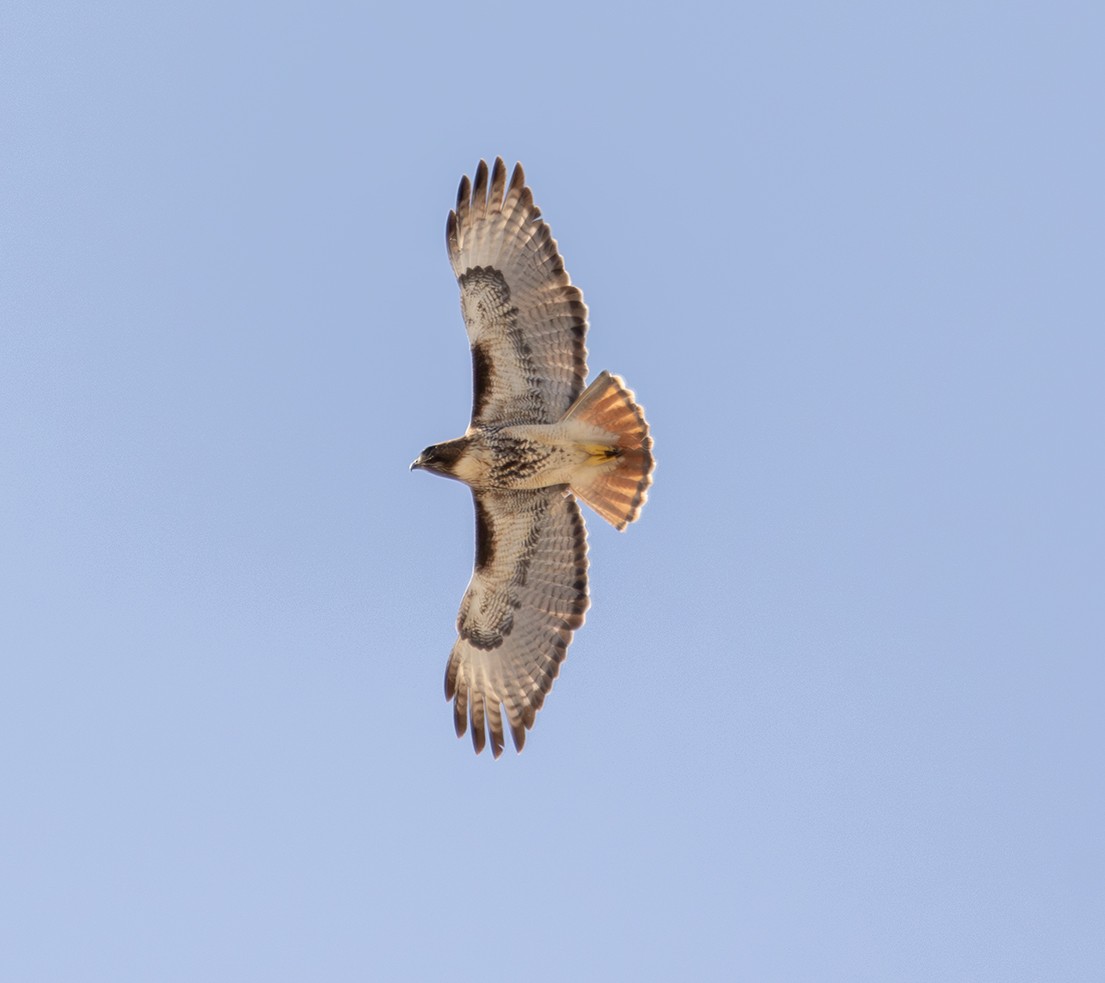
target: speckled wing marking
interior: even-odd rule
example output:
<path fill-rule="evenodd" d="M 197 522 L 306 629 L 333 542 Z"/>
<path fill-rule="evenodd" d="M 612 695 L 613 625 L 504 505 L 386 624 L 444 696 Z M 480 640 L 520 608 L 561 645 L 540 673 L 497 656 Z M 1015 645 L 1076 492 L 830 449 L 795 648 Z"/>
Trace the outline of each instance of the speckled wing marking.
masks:
<path fill-rule="evenodd" d="M 481 159 L 471 183 L 466 175 L 461 181 L 455 210 L 450 212 L 447 224 L 447 248 L 461 291 L 461 306 L 473 355 L 473 425 L 557 422 L 581 392 L 587 375 L 585 340 L 588 313 L 580 290 L 571 283 L 548 225 L 542 220 L 520 164 L 516 164 L 508 185 L 503 159 L 497 158 L 490 173 Z"/>
<path fill-rule="evenodd" d="M 458 615 L 458 636 L 448 663 L 445 680 L 446 699 L 453 700 L 456 735 L 463 736 L 470 722 L 475 752 L 483 751 L 489 730 L 493 755 L 498 758 L 505 744 L 500 705 L 505 709 L 514 744 L 519 751 L 564 659 L 574 630 L 582 625 L 588 604 L 586 532 L 578 505 L 562 485 L 531 491 L 474 491 L 477 536 L 475 568 Z"/>

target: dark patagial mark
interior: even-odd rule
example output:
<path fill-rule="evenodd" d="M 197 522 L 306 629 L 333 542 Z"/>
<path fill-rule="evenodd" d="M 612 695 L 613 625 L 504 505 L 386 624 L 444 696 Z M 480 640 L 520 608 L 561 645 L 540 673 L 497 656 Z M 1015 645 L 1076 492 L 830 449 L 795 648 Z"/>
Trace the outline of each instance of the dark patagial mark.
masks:
<path fill-rule="evenodd" d="M 587 587 L 587 555 L 586 528 L 579 507 L 572 498 L 568 510 L 571 529 L 571 536 L 574 546 L 574 579 L 572 586 L 577 595 L 570 606 L 570 612 L 567 621 L 568 628 L 573 631 L 582 626 L 584 615 L 589 605 L 589 599 Z"/>
<path fill-rule="evenodd" d="M 513 334 L 513 323 L 517 316 L 517 309 L 511 305 L 511 293 L 503 275 L 499 270 L 491 267 L 471 267 L 458 277 L 458 283 L 461 289 L 464 317 L 470 322 L 480 323 L 488 320 L 499 323 L 507 331 Z M 473 398 L 472 421 L 480 420 L 492 397 L 495 374 L 490 347 L 479 340 L 472 346 L 473 372 Z"/>
<path fill-rule="evenodd" d="M 483 571 L 493 562 L 495 553 L 495 546 L 493 525 L 488 511 L 478 495 L 473 496 L 476 518 L 476 546 L 475 567 L 476 571 Z"/>
<path fill-rule="evenodd" d="M 473 402 L 471 416 L 472 420 L 480 419 L 485 408 L 490 398 L 493 386 L 494 373 L 493 364 L 485 349 L 481 344 L 477 343 L 472 347 L 473 383 Z"/>

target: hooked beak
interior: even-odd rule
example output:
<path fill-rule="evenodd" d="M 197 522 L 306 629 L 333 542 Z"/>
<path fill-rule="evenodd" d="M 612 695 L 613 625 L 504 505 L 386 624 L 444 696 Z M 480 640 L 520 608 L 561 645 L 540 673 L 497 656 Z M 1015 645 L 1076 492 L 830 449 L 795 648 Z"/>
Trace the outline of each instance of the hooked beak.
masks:
<path fill-rule="evenodd" d="M 410 471 L 423 468 L 423 462 L 422 455 L 418 456 L 411 464 L 409 468 Z"/>

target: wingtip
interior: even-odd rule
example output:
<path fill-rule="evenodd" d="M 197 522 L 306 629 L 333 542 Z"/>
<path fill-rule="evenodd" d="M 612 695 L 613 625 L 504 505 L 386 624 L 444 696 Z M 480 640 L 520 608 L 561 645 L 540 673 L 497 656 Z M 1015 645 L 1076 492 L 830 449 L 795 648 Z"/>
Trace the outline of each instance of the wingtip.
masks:
<path fill-rule="evenodd" d="M 503 752 L 505 745 L 500 706 L 497 703 L 488 709 L 487 721 L 490 737 L 493 756 L 497 760 Z"/>
<path fill-rule="evenodd" d="M 504 195 L 506 184 L 506 167 L 502 157 L 498 155 L 495 159 L 491 175 L 491 193 L 493 203 L 497 204 L 501 203 Z"/>
<path fill-rule="evenodd" d="M 459 246 L 458 235 L 458 218 L 456 210 L 450 210 L 447 220 L 446 231 L 446 237 L 447 247 L 451 254 L 457 250 Z"/>
<path fill-rule="evenodd" d="M 526 735 L 526 727 L 520 722 L 510 722 L 510 728 L 513 742 L 517 753 L 521 753 L 525 745 Z"/>
<path fill-rule="evenodd" d="M 488 165 L 484 159 L 481 159 L 478 164 L 474 175 L 473 188 L 474 202 L 478 204 L 486 201 L 487 188 L 489 173 Z"/>
<path fill-rule="evenodd" d="M 477 691 L 471 694 L 470 712 L 471 734 L 472 743 L 476 754 L 481 754 L 486 744 L 485 717 L 485 711 L 482 701 L 482 694 Z"/>

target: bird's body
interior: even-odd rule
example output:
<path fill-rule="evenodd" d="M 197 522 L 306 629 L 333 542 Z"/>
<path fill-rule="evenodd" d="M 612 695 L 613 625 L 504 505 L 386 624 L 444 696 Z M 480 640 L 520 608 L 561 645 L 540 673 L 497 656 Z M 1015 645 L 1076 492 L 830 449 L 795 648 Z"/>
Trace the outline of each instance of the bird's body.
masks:
<path fill-rule="evenodd" d="M 531 489 L 569 485 L 583 467 L 601 465 L 616 458 L 615 436 L 596 428 L 574 425 L 568 420 L 552 424 L 523 424 L 511 426 L 473 428 L 464 437 L 434 446 L 441 459 L 441 468 L 424 463 L 420 467 L 461 481 L 475 489 Z"/>
<path fill-rule="evenodd" d="M 458 636 L 446 673 L 446 698 L 453 700 L 458 737 L 470 726 L 477 753 L 485 746 L 487 728 L 496 758 L 504 746 L 500 706 L 505 709 L 514 743 L 519 752 L 588 606 L 586 532 L 575 497 L 580 497 L 620 530 L 636 518 L 645 500 L 653 466 L 648 425 L 632 394 L 617 377 L 603 371 L 585 390 L 587 307 L 565 271 L 555 244 L 517 165 L 507 186 L 505 164 L 498 158 L 491 173 L 481 160 L 472 185 L 465 176 L 447 226 L 447 240 L 472 352 L 474 391 L 471 423 L 462 437 L 428 447 L 411 466 L 462 481 L 472 489 L 476 515 L 476 566 L 457 619 Z"/>

